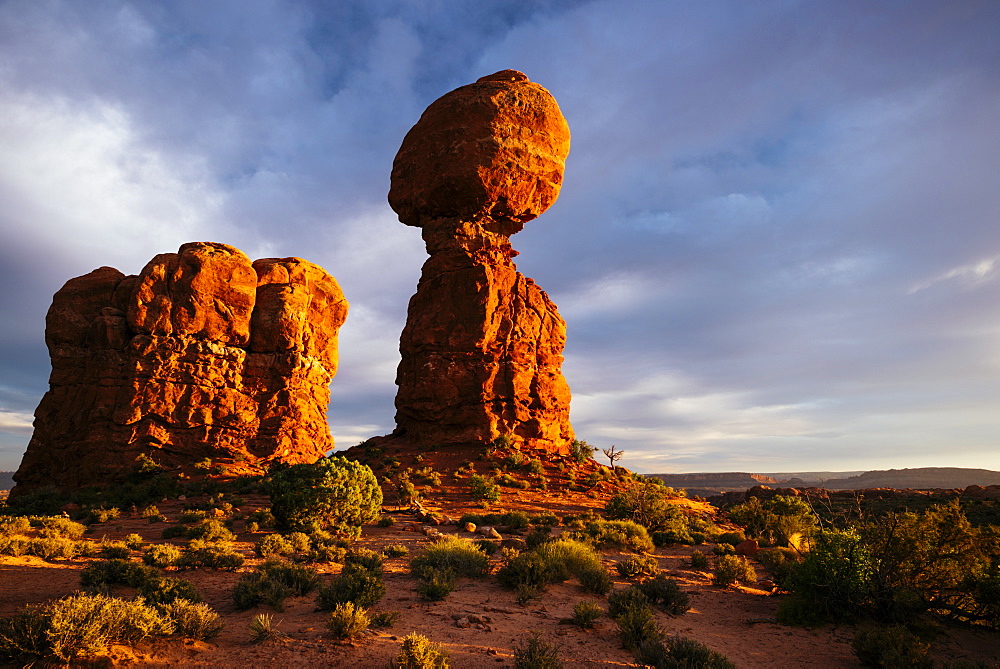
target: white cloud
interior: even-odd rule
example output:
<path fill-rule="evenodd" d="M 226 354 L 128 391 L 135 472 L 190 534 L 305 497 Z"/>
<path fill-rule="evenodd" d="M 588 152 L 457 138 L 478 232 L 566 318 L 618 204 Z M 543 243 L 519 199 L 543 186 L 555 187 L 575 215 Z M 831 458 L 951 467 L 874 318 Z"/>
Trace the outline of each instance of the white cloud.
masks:
<path fill-rule="evenodd" d="M 1000 274 L 1000 254 L 973 263 L 956 267 L 925 281 L 916 284 L 908 290 L 908 294 L 913 294 L 944 282 L 955 281 L 965 287 L 975 287 L 985 283 L 995 281 Z"/>
<path fill-rule="evenodd" d="M 24 433 L 30 433 L 32 430 L 33 416 L 27 413 L 11 411 L 0 408 L 0 430 Z"/>

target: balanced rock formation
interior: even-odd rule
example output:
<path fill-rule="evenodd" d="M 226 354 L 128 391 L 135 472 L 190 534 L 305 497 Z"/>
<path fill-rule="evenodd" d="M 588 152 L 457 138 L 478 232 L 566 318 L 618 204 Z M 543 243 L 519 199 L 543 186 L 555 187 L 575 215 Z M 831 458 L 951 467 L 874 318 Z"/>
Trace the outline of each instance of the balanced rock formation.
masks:
<path fill-rule="evenodd" d="M 217 463 L 253 467 L 270 461 L 313 462 L 333 447 L 326 419 L 330 382 L 337 369 L 337 334 L 349 307 L 336 281 L 319 266 L 298 258 L 251 260 L 236 248 L 216 243 L 187 243 L 178 252 L 158 255 L 135 277 L 106 266 L 67 282 L 55 295 L 46 318 L 46 340 L 52 363 L 50 387 L 36 411 L 35 429 L 17 474 L 14 496 L 48 484 L 64 489 L 105 484 L 133 466 L 141 453 L 167 468 L 186 468 L 207 457 Z"/>
<path fill-rule="evenodd" d="M 393 164 L 389 202 L 403 223 L 421 228 L 428 254 L 416 292 L 409 303 L 407 323 L 401 336 L 395 435 L 425 446 L 488 442 L 501 435 L 512 435 L 520 446 L 564 453 L 574 436 L 569 421 L 570 390 L 561 372 L 566 327 L 547 294 L 516 270 L 509 237 L 550 206 L 558 196 L 570 140 L 568 126 L 551 94 L 521 73 L 507 69 L 455 90 L 432 103 L 405 137 Z"/>

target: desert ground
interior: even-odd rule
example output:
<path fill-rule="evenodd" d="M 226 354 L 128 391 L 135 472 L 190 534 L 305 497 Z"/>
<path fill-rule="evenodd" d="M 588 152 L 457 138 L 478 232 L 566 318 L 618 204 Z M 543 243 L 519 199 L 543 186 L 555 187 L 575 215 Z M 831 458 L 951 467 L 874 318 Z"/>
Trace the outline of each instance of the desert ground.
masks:
<path fill-rule="evenodd" d="M 191 581 L 227 624 L 220 635 L 208 642 L 170 638 L 129 647 L 116 645 L 80 666 L 342 667 L 387 667 L 398 654 L 403 636 L 418 631 L 447 649 L 453 667 L 513 667 L 514 649 L 536 630 L 556 645 L 565 667 L 641 667 L 620 643 L 614 621 L 604 615 L 591 630 L 568 623 L 577 602 L 591 599 L 606 608 L 606 598 L 588 593 L 574 580 L 548 587 L 539 598 L 519 605 L 515 593 L 500 586 L 493 577 L 460 580 L 457 588 L 441 602 L 424 601 L 415 590 L 417 579 L 409 573 L 409 559 L 432 541 L 423 533 L 427 525 L 394 504 L 389 491 L 383 511 L 397 519 L 392 526 L 366 525 L 356 545 L 378 551 L 391 543 L 407 546 L 410 555 L 385 559 L 386 595 L 372 610 L 401 613 L 392 628 L 371 629 L 352 641 L 333 641 L 325 630 L 326 613 L 317 610 L 315 594 L 287 599 L 282 612 L 263 606 L 240 612 L 233 603 L 232 590 L 239 576 L 264 561 L 253 553 L 253 545 L 269 531 L 247 532 L 242 517 L 269 504 L 266 495 L 246 495 L 230 513 L 237 539 L 233 546 L 248 559 L 237 572 L 202 569 L 170 570 L 170 574 Z M 690 637 L 727 656 L 737 667 L 860 667 L 851 650 L 854 626 L 844 625 L 805 629 L 778 624 L 775 617 L 781 594 L 772 585 L 764 568 L 757 563 L 758 583 L 748 587 L 713 587 L 710 570 L 691 569 L 690 554 L 697 548 L 714 559 L 709 545 L 661 547 L 652 552 L 662 572 L 677 580 L 691 599 L 690 611 L 674 617 L 657 611 L 657 621 L 668 633 Z M 25 605 L 46 602 L 78 591 L 81 570 L 94 560 L 0 556 L 0 616 L 11 616 Z M 608 480 L 585 492 L 552 486 L 547 490 L 505 490 L 501 501 L 491 507 L 532 513 L 552 512 L 558 516 L 602 509 L 615 486 Z M 208 500 L 194 497 L 156 502 L 167 522 L 151 523 L 134 512 L 92 527 L 88 538 L 118 540 L 134 532 L 147 542 L 184 544 L 182 539 L 162 540 L 163 528 L 176 524 L 183 509 Z M 940 666 L 964 660 L 975 666 L 997 666 L 997 635 L 970 629 L 942 627 L 931 653 Z M 425 490 L 425 507 L 455 519 L 468 512 L 485 513 L 456 481 Z M 252 645 L 247 626 L 260 613 L 270 613 L 282 637 Z M 677 499 L 689 512 L 725 525 L 726 520 L 706 501 Z M 613 570 L 616 562 L 630 554 L 612 550 L 601 554 L 619 589 L 631 583 Z M 325 580 L 333 577 L 343 568 L 334 562 L 315 565 Z M 440 532 L 479 538 L 454 525 L 439 525 Z M 496 568 L 502 559 L 497 553 L 490 560 Z M 439 472 L 457 463 L 438 463 Z M 133 551 L 132 560 L 138 560 L 142 551 Z M 131 594 L 122 586 L 117 593 Z"/>

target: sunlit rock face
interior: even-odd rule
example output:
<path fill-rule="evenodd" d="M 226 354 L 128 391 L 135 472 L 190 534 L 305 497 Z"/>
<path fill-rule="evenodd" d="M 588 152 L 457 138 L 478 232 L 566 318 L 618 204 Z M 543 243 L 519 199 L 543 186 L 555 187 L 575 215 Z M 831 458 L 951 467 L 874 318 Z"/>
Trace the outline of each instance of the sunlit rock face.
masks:
<path fill-rule="evenodd" d="M 405 138 L 393 164 L 389 202 L 404 224 L 420 227 L 430 258 L 425 262 L 416 293 L 411 299 L 400 345 L 402 359 L 397 372 L 396 435 L 427 446 L 482 443 L 508 433 L 524 447 L 564 453 L 574 436 L 569 420 L 570 390 L 561 372 L 566 333 L 565 323 L 544 291 L 517 271 L 509 237 L 546 210 L 558 197 L 570 141 L 568 126 L 551 94 L 519 72 L 507 69 L 452 91 L 431 104 Z"/>
<path fill-rule="evenodd" d="M 63 489 L 105 484 L 133 466 L 142 453 L 167 468 L 187 468 L 206 457 L 225 467 L 253 469 L 272 461 L 312 462 L 333 447 L 326 419 L 330 382 L 337 369 L 337 334 L 349 307 L 336 281 L 319 266 L 298 258 L 264 259 L 253 262 L 236 248 L 219 243 L 187 243 L 178 252 L 158 255 L 135 277 L 106 266 L 67 282 L 55 295 L 46 318 L 46 340 L 52 363 L 50 388 L 37 407 L 34 433 L 16 475 L 15 496 L 48 484 Z"/>

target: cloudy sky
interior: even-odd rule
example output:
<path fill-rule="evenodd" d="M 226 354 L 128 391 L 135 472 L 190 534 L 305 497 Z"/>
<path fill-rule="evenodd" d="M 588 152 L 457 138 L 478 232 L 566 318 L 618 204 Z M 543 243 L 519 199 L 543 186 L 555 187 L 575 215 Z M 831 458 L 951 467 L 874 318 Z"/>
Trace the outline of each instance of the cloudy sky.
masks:
<path fill-rule="evenodd" d="M 640 472 L 845 470 L 940 466 L 1000 468 L 1000 5 L 995 0 L 767 1 L 476 0 L 227 1 L 5 0 L 0 6 L 0 468 L 15 469 L 30 435 L 32 413 L 48 382 L 43 317 L 53 294 L 66 280 L 106 264 L 136 274 L 151 257 L 188 241 L 218 241 L 241 247 L 251 258 L 294 255 L 317 262 L 337 277 L 353 307 L 341 337 L 341 369 L 332 387 L 331 430 L 343 448 L 391 429 L 398 339 L 425 254 L 418 230 L 399 224 L 385 201 L 392 159 L 405 132 L 429 103 L 445 92 L 500 69 L 519 69 L 556 95 L 574 136 L 559 202 L 513 239 L 520 269 L 546 289 L 569 324 L 565 373 L 574 393 L 572 419 L 579 438 L 627 451 L 622 463 Z"/>

